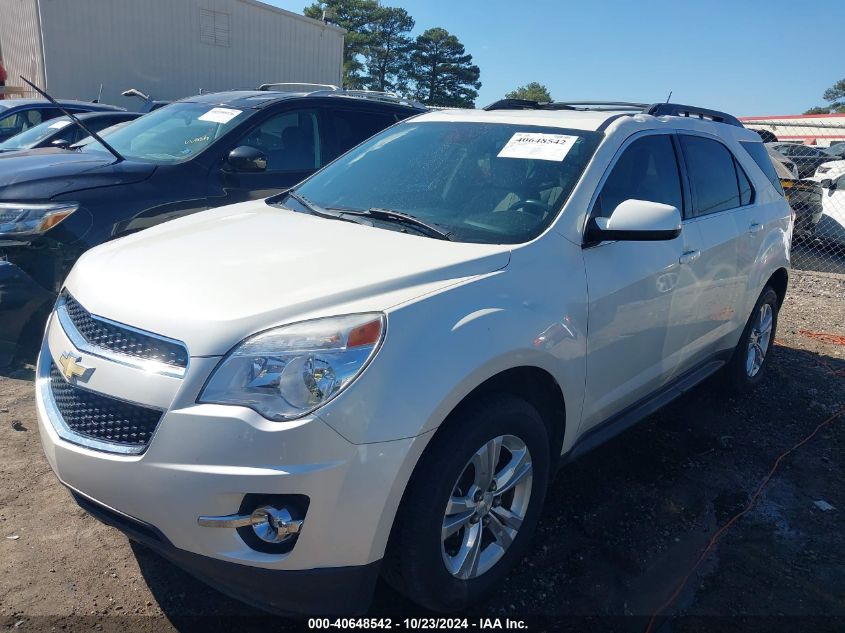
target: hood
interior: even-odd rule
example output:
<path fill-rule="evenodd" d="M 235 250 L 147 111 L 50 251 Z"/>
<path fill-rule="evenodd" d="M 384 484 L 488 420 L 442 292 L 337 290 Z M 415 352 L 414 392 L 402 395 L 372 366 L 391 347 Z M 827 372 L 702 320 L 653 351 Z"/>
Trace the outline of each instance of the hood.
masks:
<path fill-rule="evenodd" d="M 303 214 L 270 206 L 261 201 L 234 205 L 175 220 L 92 249 L 78 261 L 67 282 L 68 290 L 92 313 L 151 332 L 187 342 L 191 356 L 220 356 L 248 335 L 274 326 L 314 317 L 369 311 L 380 311 L 464 279 L 496 271 L 509 264 L 509 246 L 450 242 Z"/>
<path fill-rule="evenodd" d="M 155 166 L 151 164 L 128 161 L 117 163 L 111 157 L 54 148 L 47 148 L 0 153 L 0 200 L 26 201 L 31 200 L 48 200 L 58 195 L 84 189 L 132 183 L 146 179 L 154 172 Z"/>

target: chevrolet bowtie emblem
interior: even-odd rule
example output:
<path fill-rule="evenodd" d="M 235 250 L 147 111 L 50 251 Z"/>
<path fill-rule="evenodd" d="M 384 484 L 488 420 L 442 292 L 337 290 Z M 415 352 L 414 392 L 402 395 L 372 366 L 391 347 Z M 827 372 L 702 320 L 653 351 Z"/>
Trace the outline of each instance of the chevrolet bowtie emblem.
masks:
<path fill-rule="evenodd" d="M 61 372 L 67 381 L 71 383 L 74 378 L 84 381 L 87 380 L 94 369 L 86 367 L 80 364 L 81 358 L 76 356 L 70 352 L 63 353 L 58 362 L 60 367 Z"/>

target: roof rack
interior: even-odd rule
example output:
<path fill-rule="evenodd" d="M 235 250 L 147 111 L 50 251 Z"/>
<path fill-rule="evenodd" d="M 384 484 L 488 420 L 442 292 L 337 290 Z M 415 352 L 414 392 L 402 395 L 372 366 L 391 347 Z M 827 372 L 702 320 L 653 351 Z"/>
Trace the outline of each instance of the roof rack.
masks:
<path fill-rule="evenodd" d="M 742 123 L 734 116 L 723 112 L 692 106 L 670 103 L 659 103 L 651 104 L 615 101 L 577 101 L 555 102 L 540 102 L 522 99 L 502 99 L 482 108 L 487 111 L 528 109 L 537 110 L 570 110 L 608 112 L 619 111 L 626 111 L 649 114 L 656 117 L 661 116 L 697 117 L 697 118 L 744 128 Z"/>
<path fill-rule="evenodd" d="M 427 107 L 414 100 L 408 99 L 392 92 L 358 89 L 344 89 L 338 86 L 330 84 L 298 83 L 266 83 L 259 86 L 258 90 L 265 91 L 300 92 L 312 96 L 341 96 L 363 98 L 388 103 L 407 105 L 420 108 Z"/>
<path fill-rule="evenodd" d="M 703 120 L 705 119 L 738 127 L 745 127 L 735 116 L 722 112 L 694 106 L 690 106 L 670 103 L 657 103 L 648 107 L 645 113 L 655 116 L 667 116 L 696 117 Z"/>
<path fill-rule="evenodd" d="M 287 83 L 269 83 L 261 84 L 258 88 L 259 91 L 303 91 L 301 90 L 292 90 L 292 88 L 297 87 L 301 89 L 306 87 L 306 90 L 311 89 L 338 91 L 340 87 L 330 84 L 301 83 L 293 82 Z"/>

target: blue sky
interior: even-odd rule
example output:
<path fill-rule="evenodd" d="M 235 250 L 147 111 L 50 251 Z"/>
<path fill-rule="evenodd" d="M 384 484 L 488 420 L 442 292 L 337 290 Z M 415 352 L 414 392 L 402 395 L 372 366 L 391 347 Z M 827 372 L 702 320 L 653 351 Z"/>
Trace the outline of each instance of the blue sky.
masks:
<path fill-rule="evenodd" d="M 792 0 L 589 0 L 578 2 L 570 0 L 385 0 L 383 4 L 403 7 L 416 19 L 415 35 L 430 27 L 441 26 L 458 36 L 481 69 L 482 88 L 476 105 L 482 106 L 503 96 L 510 89 L 533 80 L 546 84 L 555 100 L 599 99 L 654 102 L 664 100 L 672 89 L 672 101 L 725 110 L 740 116 L 800 113 L 814 105 L 823 105 L 822 92 L 845 75 L 845 0 L 815 0 L 809 3 Z M 301 12 L 308 0 L 264 0 L 288 10 Z"/>

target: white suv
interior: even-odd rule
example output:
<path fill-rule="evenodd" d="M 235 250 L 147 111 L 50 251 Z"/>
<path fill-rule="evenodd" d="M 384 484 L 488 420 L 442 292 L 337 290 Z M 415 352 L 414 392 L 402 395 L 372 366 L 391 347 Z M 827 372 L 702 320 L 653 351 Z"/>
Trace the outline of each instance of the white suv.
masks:
<path fill-rule="evenodd" d="M 196 214 L 93 248 L 78 261 L 48 323 L 38 369 L 37 404 L 43 448 L 54 471 L 84 508 L 229 594 L 277 612 L 337 614 L 366 611 L 379 573 L 415 602 L 439 611 L 460 609 L 492 588 L 525 553 L 555 468 L 630 426 L 720 369 L 729 388 L 742 392 L 761 380 L 766 370 L 788 274 L 792 217 L 761 139 L 727 114 L 670 104 L 542 104 L 506 100 L 481 111 L 433 111 L 398 124 L 362 144 L 285 194 Z"/>

